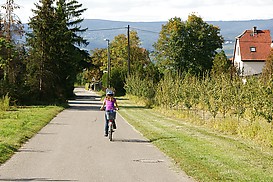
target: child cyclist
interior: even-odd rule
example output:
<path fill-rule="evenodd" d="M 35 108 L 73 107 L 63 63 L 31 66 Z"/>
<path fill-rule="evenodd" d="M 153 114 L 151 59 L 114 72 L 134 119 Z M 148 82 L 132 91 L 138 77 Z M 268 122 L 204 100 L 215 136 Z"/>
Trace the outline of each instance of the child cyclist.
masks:
<path fill-rule="evenodd" d="M 105 112 L 112 110 L 118 110 L 118 107 L 117 102 L 115 97 L 114 99 L 114 94 L 111 90 L 107 90 L 105 100 L 104 98 L 103 104 L 100 109 L 103 110 L 107 111 Z M 105 135 L 107 138 L 108 134 L 108 123 L 109 121 L 107 120 L 106 113 L 105 114 Z M 113 125 L 113 129 L 116 129 L 116 124 L 114 120 Z"/>

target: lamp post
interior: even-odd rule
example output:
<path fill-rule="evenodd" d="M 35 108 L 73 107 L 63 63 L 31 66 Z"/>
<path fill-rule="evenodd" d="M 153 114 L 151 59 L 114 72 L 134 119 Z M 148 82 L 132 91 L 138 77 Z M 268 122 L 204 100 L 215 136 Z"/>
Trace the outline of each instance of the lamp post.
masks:
<path fill-rule="evenodd" d="M 127 47 L 128 51 L 128 77 L 130 74 L 130 63 L 131 65 L 130 60 L 130 25 L 128 25 L 127 33 L 128 39 L 127 38 L 128 43 Z"/>
<path fill-rule="evenodd" d="M 108 59 L 107 64 L 107 87 L 110 88 L 110 51 L 109 44 L 110 40 L 109 39 L 105 39 L 103 40 L 107 41 L 107 55 Z"/>

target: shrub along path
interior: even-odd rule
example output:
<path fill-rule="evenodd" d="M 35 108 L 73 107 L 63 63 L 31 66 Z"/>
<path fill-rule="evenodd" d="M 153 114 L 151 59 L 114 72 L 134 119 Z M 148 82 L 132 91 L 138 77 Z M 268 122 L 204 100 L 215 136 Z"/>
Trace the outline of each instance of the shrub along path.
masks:
<path fill-rule="evenodd" d="M 130 101 L 125 99 L 122 99 L 118 101 L 121 106 L 120 114 L 131 124 L 155 145 L 174 160 L 188 175 L 192 176 L 199 181 L 273 181 L 273 175 L 272 171 L 273 161 L 273 149 L 271 148 L 263 149 L 248 141 L 237 138 L 212 131 L 208 129 L 180 120 L 163 116 L 160 113 L 153 109 L 147 109 L 141 106 L 137 106 Z"/>

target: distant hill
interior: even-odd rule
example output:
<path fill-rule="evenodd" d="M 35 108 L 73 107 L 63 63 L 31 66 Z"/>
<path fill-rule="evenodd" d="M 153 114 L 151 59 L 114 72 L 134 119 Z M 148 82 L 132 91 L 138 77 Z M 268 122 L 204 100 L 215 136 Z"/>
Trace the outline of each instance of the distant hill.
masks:
<path fill-rule="evenodd" d="M 137 31 L 142 43 L 143 47 L 149 50 L 153 50 L 153 44 L 158 40 L 158 35 L 161 30 L 162 25 L 168 22 L 129 22 L 115 21 L 92 19 L 88 19 L 83 22 L 82 27 L 88 27 L 87 35 L 86 33 L 85 37 L 91 42 L 87 49 L 102 48 L 106 47 L 106 43 L 103 39 L 107 38 L 111 40 L 117 35 L 122 34 L 127 34 L 127 26 L 130 25 L 131 30 Z M 238 21 L 209 21 L 206 23 L 212 24 L 219 27 L 221 31 L 221 35 L 224 37 L 225 41 L 223 48 L 228 56 L 231 57 L 233 53 L 235 38 L 236 37 L 248 29 L 252 29 L 253 25 L 254 26 L 261 30 L 269 29 L 273 34 L 273 18 L 268 20 L 260 20 Z M 107 30 L 99 30 L 101 29 L 109 29 Z M 114 29 L 116 28 L 123 28 L 121 29 Z"/>
<path fill-rule="evenodd" d="M 102 48 L 106 47 L 106 42 L 103 40 L 106 38 L 110 40 L 110 41 L 114 39 L 114 37 L 120 34 L 126 34 L 127 36 L 127 29 L 128 25 L 130 26 L 130 30 L 133 30 L 137 31 L 142 43 L 142 46 L 149 50 L 153 49 L 152 45 L 157 41 L 159 33 L 163 24 L 167 23 L 165 22 L 130 22 L 114 21 L 90 19 L 88 19 L 83 21 L 82 27 L 88 27 L 88 30 L 86 35 L 85 33 L 85 38 L 89 39 L 90 44 L 88 47 L 91 49 L 98 48 Z"/>
<path fill-rule="evenodd" d="M 142 43 L 142 47 L 143 47 L 149 50 L 153 50 L 153 44 L 157 41 L 159 33 L 161 30 L 162 25 L 168 22 L 134 22 L 114 21 L 94 19 L 85 19 L 81 25 L 84 29 L 86 26 L 89 30 L 82 35 L 89 41 L 89 45 L 84 49 L 91 50 L 98 48 L 105 48 L 107 45 L 105 39 L 113 40 L 114 37 L 120 34 L 127 34 L 127 26 L 130 25 L 130 30 L 134 30 L 137 31 Z M 252 29 L 253 25 L 257 27 L 257 29 L 263 30 L 267 29 L 271 31 L 271 37 L 273 32 L 273 18 L 268 20 L 260 20 L 238 21 L 208 21 L 207 23 L 217 26 L 221 29 L 221 35 L 224 37 L 225 41 L 223 48 L 227 55 L 231 57 L 233 52 L 234 46 L 235 37 L 236 37 L 248 29 Z"/>

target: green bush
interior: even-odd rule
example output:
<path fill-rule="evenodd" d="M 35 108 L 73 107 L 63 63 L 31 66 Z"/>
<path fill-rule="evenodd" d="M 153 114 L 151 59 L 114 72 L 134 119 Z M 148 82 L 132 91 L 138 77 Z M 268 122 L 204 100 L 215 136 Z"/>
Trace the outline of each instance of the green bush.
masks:
<path fill-rule="evenodd" d="M 126 70 L 119 68 L 113 68 L 111 71 L 110 83 L 112 88 L 115 90 L 115 94 L 118 96 L 122 96 L 125 95 L 125 91 L 124 87 L 125 81 L 125 77 L 127 73 Z"/>
<path fill-rule="evenodd" d="M 102 86 L 103 88 L 107 88 L 108 86 L 107 80 L 108 78 L 108 73 L 106 73 L 102 75 Z"/>
<path fill-rule="evenodd" d="M 153 102 L 155 95 L 155 86 L 154 82 L 152 78 L 143 78 L 139 75 L 141 74 L 136 73 L 136 74 L 131 75 L 126 79 L 126 83 L 124 87 L 126 91 L 126 94 L 136 96 L 144 100 L 145 102 L 146 107 L 150 107 L 155 103 Z"/>
<path fill-rule="evenodd" d="M 10 109 L 10 98 L 7 93 L 6 95 L 1 98 L 3 99 L 0 99 L 0 111 L 6 111 Z"/>

